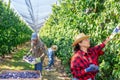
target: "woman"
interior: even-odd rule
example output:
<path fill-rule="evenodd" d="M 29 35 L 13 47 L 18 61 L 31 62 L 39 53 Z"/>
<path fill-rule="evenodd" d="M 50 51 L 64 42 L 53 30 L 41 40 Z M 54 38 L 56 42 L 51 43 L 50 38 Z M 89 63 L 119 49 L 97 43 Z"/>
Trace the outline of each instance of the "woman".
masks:
<path fill-rule="evenodd" d="M 37 33 L 32 33 L 31 40 L 31 47 L 30 52 L 32 52 L 32 56 L 36 58 L 40 58 L 41 59 L 40 62 L 39 61 L 36 65 L 35 63 L 35 70 L 40 70 L 42 74 L 42 65 L 44 58 L 47 53 L 46 47 L 42 41 L 40 40 L 39 39 Z"/>
<path fill-rule="evenodd" d="M 90 48 L 89 49 L 90 45 L 89 36 L 85 35 L 84 33 L 80 33 L 75 39 L 75 40 L 72 45 L 73 47 L 74 45 L 74 49 L 75 53 L 72 57 L 71 60 L 71 72 L 73 76 L 73 80 L 95 80 L 95 76 L 99 69 L 98 64 L 99 66 L 98 61 L 99 56 L 104 54 L 104 52 L 102 50 L 105 46 L 110 40 L 110 38 L 108 38 L 101 44 L 97 46 Z"/>

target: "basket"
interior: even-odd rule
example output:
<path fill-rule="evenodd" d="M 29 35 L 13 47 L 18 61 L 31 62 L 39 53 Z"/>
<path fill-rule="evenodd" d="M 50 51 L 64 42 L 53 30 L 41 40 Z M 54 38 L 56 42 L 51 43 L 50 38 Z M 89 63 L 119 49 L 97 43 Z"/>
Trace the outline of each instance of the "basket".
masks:
<path fill-rule="evenodd" d="M 30 70 L 2 70 L 0 74 L 0 80 L 42 80 L 41 74 L 40 71 Z M 32 73 L 31 72 L 37 75 L 39 75 L 39 77 L 35 78 L 30 77 L 32 78 L 19 78 L 21 77 L 17 78 L 13 78 L 13 77 L 3 79 L 5 78 L 1 77 L 3 74 L 9 73 L 13 73 L 17 74 L 18 73 L 23 73 L 21 72 L 25 73 L 23 72 L 27 73 L 26 72 Z M 28 74 L 27 76 L 29 76 Z"/>
<path fill-rule="evenodd" d="M 42 61 L 41 60 L 40 58 L 36 58 L 31 55 L 25 55 L 24 57 L 23 55 L 23 60 L 28 63 L 34 65 L 32 64 L 36 64 Z"/>

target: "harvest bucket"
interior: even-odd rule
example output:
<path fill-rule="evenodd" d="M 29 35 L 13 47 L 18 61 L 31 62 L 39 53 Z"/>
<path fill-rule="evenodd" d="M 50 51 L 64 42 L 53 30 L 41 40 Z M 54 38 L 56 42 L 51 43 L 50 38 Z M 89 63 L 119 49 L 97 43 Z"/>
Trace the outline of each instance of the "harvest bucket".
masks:
<path fill-rule="evenodd" d="M 40 71 L 28 70 L 2 70 L 0 73 L 0 80 L 42 80 L 41 74 Z"/>

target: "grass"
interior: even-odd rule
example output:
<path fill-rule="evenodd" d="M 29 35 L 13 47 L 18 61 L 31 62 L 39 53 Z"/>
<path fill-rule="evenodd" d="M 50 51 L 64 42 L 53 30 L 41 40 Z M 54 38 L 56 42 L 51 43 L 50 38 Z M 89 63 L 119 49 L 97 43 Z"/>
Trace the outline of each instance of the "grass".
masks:
<path fill-rule="evenodd" d="M 6 58 L 1 61 L 0 64 L 0 71 L 3 70 L 33 70 L 34 68 L 34 66 L 30 64 L 29 64 L 22 60 L 23 56 L 28 52 L 29 48 L 28 46 L 24 46 L 24 47 L 19 50 L 18 50 L 10 55 L 11 56 L 13 57 L 10 59 Z"/>

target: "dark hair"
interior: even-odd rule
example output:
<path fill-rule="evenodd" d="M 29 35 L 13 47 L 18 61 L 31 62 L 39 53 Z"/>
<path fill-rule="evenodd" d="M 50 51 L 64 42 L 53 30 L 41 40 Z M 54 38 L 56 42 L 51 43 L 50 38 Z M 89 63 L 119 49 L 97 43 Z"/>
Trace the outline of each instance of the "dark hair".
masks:
<path fill-rule="evenodd" d="M 76 51 L 80 50 L 80 47 L 78 43 L 74 48 L 74 52 L 78 52 Z"/>
<path fill-rule="evenodd" d="M 80 50 L 80 45 L 78 43 L 74 48 L 74 52 L 78 52 L 76 51 Z M 78 42 L 81 43 L 83 41 Z"/>

